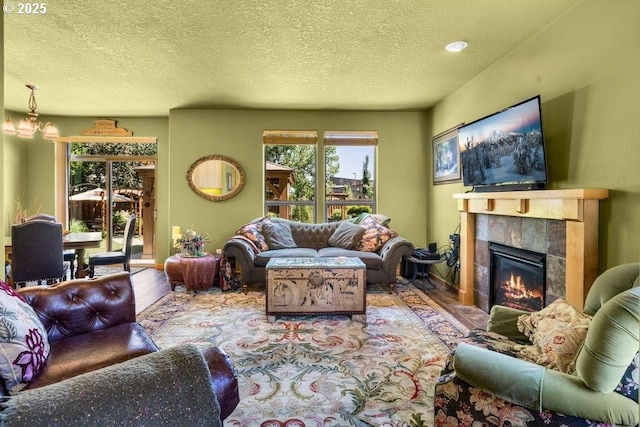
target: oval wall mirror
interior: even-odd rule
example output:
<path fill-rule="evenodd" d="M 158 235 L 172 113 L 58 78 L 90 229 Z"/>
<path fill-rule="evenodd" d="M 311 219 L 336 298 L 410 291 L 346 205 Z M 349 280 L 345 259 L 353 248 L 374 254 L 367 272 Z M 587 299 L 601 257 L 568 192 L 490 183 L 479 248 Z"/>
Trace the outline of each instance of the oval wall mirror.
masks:
<path fill-rule="evenodd" d="M 186 177 L 189 185 L 195 193 L 201 197 L 211 201 L 220 201 L 228 199 L 235 196 L 243 187 L 245 183 L 245 173 L 241 166 L 234 160 L 225 156 L 215 154 L 202 157 L 192 164 L 187 172 Z"/>

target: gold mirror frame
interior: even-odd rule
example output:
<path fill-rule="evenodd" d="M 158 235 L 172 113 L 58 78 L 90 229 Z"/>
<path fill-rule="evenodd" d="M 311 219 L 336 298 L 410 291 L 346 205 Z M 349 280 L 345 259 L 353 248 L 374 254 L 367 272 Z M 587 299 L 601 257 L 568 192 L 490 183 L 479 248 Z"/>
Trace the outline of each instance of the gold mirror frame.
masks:
<path fill-rule="evenodd" d="M 210 201 L 222 201 L 232 198 L 240 192 L 244 186 L 245 182 L 245 173 L 242 167 L 234 160 L 222 155 L 214 154 L 199 158 L 191 165 L 186 174 L 187 181 L 192 190 L 199 196 Z M 210 161 L 219 161 L 230 166 L 236 174 L 232 173 L 225 173 L 224 178 L 220 175 L 221 182 L 220 183 L 222 191 L 220 194 L 214 194 L 202 190 L 194 181 L 194 173 L 198 167 Z"/>

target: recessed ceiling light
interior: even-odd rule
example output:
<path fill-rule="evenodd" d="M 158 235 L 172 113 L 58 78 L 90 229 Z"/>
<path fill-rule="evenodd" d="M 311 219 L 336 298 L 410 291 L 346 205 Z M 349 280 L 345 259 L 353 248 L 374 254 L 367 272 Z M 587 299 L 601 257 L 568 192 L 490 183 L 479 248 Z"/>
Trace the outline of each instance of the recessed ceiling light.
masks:
<path fill-rule="evenodd" d="M 445 50 L 449 52 L 459 52 L 465 49 L 468 45 L 469 44 L 465 41 L 458 41 L 450 43 L 449 44 L 445 46 Z"/>

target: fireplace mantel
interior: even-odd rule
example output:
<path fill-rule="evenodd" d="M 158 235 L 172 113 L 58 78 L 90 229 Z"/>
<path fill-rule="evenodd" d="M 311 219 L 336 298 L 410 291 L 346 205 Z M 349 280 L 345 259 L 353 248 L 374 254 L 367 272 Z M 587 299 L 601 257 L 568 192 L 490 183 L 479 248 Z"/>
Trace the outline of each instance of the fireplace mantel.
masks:
<path fill-rule="evenodd" d="M 515 216 L 559 220 L 566 220 L 566 300 L 576 308 L 582 309 L 585 297 L 598 272 L 598 235 L 599 201 L 608 198 L 609 189 L 567 189 L 565 190 L 550 190 L 460 193 L 453 194 L 453 198 L 458 199 L 458 209 L 461 213 L 460 242 L 460 278 L 459 301 L 467 305 L 474 305 L 473 287 L 474 283 L 475 214 Z"/>

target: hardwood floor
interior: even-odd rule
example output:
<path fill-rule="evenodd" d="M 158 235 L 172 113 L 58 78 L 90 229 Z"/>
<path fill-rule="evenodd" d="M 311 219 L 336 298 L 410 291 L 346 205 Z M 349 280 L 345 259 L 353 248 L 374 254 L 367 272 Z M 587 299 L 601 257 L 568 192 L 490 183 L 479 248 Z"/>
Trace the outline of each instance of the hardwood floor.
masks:
<path fill-rule="evenodd" d="M 446 286 L 434 280 L 436 287 L 433 289 L 423 289 L 420 285 L 420 281 L 416 282 L 416 286 L 437 302 L 454 316 L 458 320 L 469 328 L 485 328 L 488 316 L 484 311 L 474 306 L 464 306 L 457 301 L 457 295 Z M 170 292 L 171 288 L 165 276 L 164 271 L 153 268 L 148 268 L 133 275 L 132 278 L 136 300 L 136 312 L 139 313 Z"/>
<path fill-rule="evenodd" d="M 166 278 L 163 270 L 152 268 L 147 268 L 133 275 L 132 279 L 136 301 L 136 313 L 138 314 L 171 291 L 170 286 Z"/>

